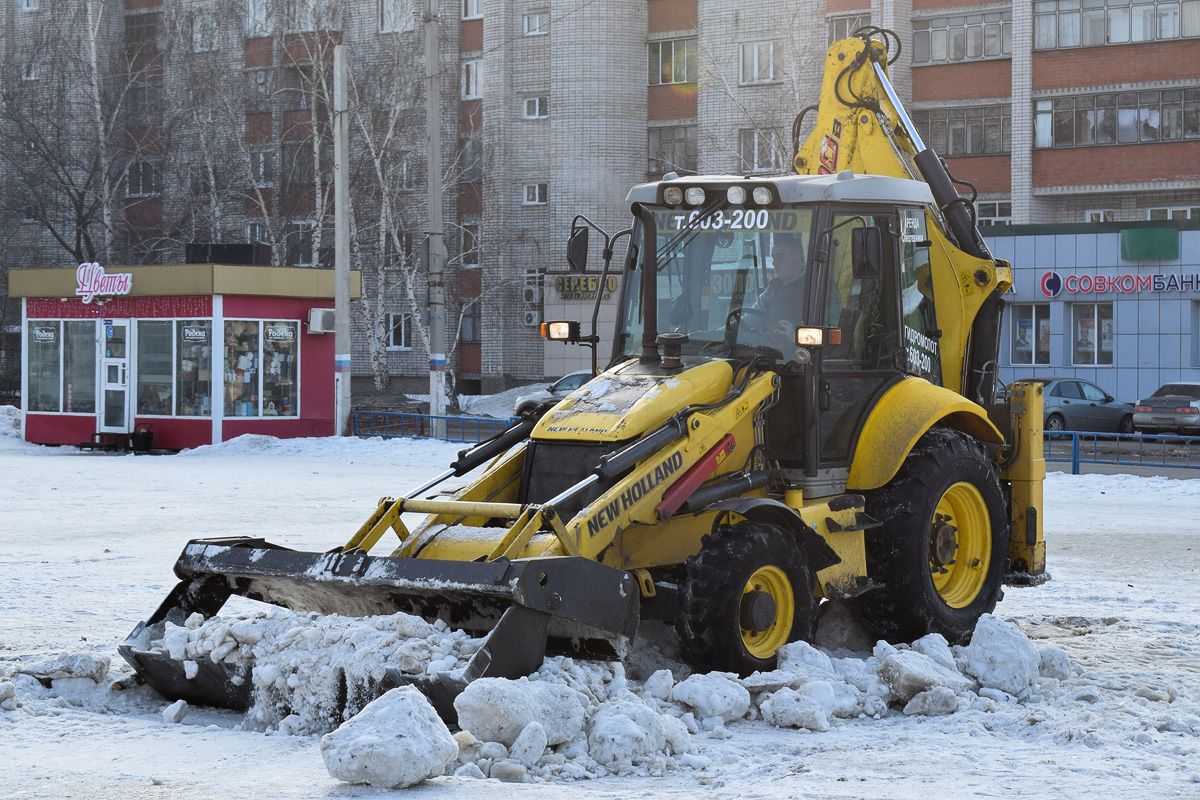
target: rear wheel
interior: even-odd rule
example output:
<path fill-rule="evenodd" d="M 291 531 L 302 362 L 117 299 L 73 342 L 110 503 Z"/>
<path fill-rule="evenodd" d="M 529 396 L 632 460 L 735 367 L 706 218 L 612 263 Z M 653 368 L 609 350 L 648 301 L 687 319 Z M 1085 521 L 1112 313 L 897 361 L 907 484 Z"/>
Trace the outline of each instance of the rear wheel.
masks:
<path fill-rule="evenodd" d="M 744 674 L 775 669 L 777 649 L 788 642 L 811 638 L 818 603 L 814 596 L 815 579 L 808 566 L 807 553 L 791 534 L 778 526 L 748 521 L 720 528 L 714 535 L 704 537 L 700 551 L 686 561 L 686 576 L 681 593 L 681 613 L 675 624 L 683 657 L 694 669 L 705 671 L 718 670 Z"/>
<path fill-rule="evenodd" d="M 863 618 L 878 634 L 891 641 L 910 641 L 930 633 L 941 633 L 952 645 L 968 642 L 980 616 L 993 610 L 1002 593 L 1007 544 L 1007 519 L 998 468 L 979 443 L 959 431 L 931 430 L 916 444 L 896 477 L 884 487 L 868 494 L 867 509 L 884 524 L 867 535 L 867 564 L 869 577 L 883 586 L 861 596 L 860 605 Z"/>
<path fill-rule="evenodd" d="M 1057 414 L 1053 414 L 1046 418 L 1044 428 L 1048 431 L 1061 431 L 1065 430 L 1065 423 L 1063 417 Z"/>

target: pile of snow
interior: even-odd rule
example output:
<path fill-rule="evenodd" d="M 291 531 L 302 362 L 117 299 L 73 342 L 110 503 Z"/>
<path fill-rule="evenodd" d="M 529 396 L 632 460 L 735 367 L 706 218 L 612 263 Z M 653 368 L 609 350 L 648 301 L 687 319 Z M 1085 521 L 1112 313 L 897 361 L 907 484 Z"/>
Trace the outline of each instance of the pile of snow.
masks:
<path fill-rule="evenodd" d="M 20 431 L 21 413 L 18 407 L 10 405 L 0 405 L 0 439 L 7 438 L 20 438 Z"/>

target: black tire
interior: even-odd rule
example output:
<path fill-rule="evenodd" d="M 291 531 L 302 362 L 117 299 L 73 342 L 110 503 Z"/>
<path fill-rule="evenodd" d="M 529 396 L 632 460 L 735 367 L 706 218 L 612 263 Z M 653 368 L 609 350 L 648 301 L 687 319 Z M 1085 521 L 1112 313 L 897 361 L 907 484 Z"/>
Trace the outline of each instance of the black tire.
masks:
<path fill-rule="evenodd" d="M 978 442 L 957 430 L 934 429 L 926 433 L 916 444 L 898 473 L 886 486 L 866 494 L 868 512 L 884 524 L 866 533 L 866 549 L 868 576 L 881 586 L 862 595 L 859 604 L 864 621 L 879 635 L 892 642 L 906 642 L 937 632 L 953 645 L 968 642 L 980 615 L 991 612 L 1001 596 L 1007 558 L 1008 522 L 998 467 Z"/>
<path fill-rule="evenodd" d="M 801 639 L 811 640 L 816 617 L 815 578 L 808 565 L 807 553 L 792 534 L 782 528 L 764 523 L 745 521 L 721 528 L 714 534 L 703 537 L 700 551 L 686 561 L 686 578 L 681 588 L 681 612 L 675 623 L 684 660 L 697 671 L 725 671 L 744 675 L 776 668 L 778 646 Z"/>
<path fill-rule="evenodd" d="M 1132 415 L 1126 415 L 1120 419 L 1117 429 L 1117 432 L 1123 434 L 1132 434 L 1136 432 L 1133 422 Z"/>
<path fill-rule="evenodd" d="M 1057 414 L 1052 414 L 1046 418 L 1044 429 L 1048 431 L 1063 431 L 1066 429 L 1064 420 L 1062 416 Z"/>

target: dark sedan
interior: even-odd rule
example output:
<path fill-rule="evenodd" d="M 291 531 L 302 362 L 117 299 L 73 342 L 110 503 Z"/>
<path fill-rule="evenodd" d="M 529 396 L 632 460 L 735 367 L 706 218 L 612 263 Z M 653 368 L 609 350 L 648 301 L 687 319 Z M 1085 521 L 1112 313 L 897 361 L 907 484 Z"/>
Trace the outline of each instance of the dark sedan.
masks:
<path fill-rule="evenodd" d="M 1023 379 L 1044 383 L 1044 430 L 1049 431 L 1062 431 L 1066 430 L 1100 432 L 1134 433 L 1134 407 L 1130 404 L 1116 400 L 1101 388 L 1087 381 L 1070 378 L 1031 378 Z"/>
<path fill-rule="evenodd" d="M 1177 382 L 1163 385 L 1150 396 L 1139 401 L 1135 409 L 1134 422 L 1137 430 L 1144 433 L 1173 432 L 1188 435 L 1200 435 L 1200 383 Z"/>

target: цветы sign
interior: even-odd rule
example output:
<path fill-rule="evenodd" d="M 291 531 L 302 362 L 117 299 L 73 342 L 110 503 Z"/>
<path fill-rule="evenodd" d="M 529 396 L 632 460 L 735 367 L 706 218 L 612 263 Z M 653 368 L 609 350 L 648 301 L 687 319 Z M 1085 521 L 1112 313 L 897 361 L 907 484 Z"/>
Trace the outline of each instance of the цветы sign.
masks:
<path fill-rule="evenodd" d="M 99 295 L 110 296 L 127 295 L 131 292 L 133 275 L 129 273 L 107 274 L 102 266 L 96 262 L 84 262 L 77 268 L 77 286 L 75 294 L 81 297 L 83 304 L 91 303 L 94 297 Z"/>

